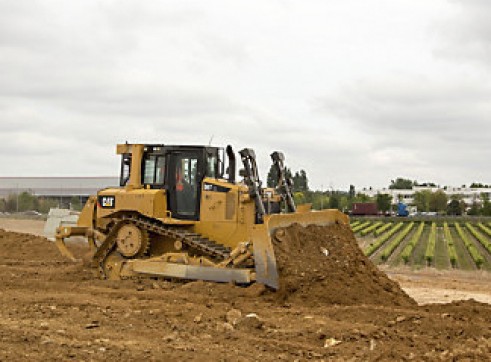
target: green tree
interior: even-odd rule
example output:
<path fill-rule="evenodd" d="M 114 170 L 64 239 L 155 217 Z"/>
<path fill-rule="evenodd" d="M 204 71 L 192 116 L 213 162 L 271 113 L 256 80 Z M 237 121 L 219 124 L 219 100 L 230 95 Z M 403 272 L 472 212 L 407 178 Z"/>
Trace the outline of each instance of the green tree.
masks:
<path fill-rule="evenodd" d="M 482 213 L 482 209 L 481 205 L 478 204 L 477 201 L 473 201 L 473 202 L 470 208 L 467 213 L 468 215 L 473 216 L 477 216 L 481 214 Z"/>
<path fill-rule="evenodd" d="M 273 165 L 271 165 L 267 175 L 267 187 L 277 188 L 278 184 L 278 173 L 277 168 Z M 285 177 L 288 178 L 292 178 L 292 174 L 290 169 L 286 167 L 285 168 Z"/>
<path fill-rule="evenodd" d="M 295 204 L 299 205 L 307 202 L 305 195 L 303 192 L 294 192 L 293 195 L 294 200 Z"/>
<path fill-rule="evenodd" d="M 277 185 L 278 177 L 278 173 L 276 167 L 273 165 L 271 165 L 269 171 L 267 175 L 267 187 L 275 188 Z"/>
<path fill-rule="evenodd" d="M 269 187 L 274 187 L 278 186 L 278 172 L 277 168 L 273 165 L 272 164 L 269 168 L 268 175 L 266 179 L 266 185 Z"/>
<path fill-rule="evenodd" d="M 454 216 L 458 216 L 462 215 L 462 213 L 461 204 L 459 200 L 454 199 L 452 200 L 451 200 L 447 206 L 447 214 L 450 215 Z"/>
<path fill-rule="evenodd" d="M 73 196 L 70 201 L 70 208 L 73 210 L 79 211 L 82 209 L 82 205 L 79 197 L 75 196 Z"/>
<path fill-rule="evenodd" d="M 447 214 L 450 215 L 462 215 L 464 214 L 466 209 L 466 205 L 464 201 L 463 200 L 463 195 L 457 194 L 450 197 L 450 201 L 447 206 Z"/>
<path fill-rule="evenodd" d="M 349 199 L 353 199 L 356 195 L 355 187 L 354 185 L 350 185 L 349 190 L 349 191 L 348 195 Z"/>
<path fill-rule="evenodd" d="M 389 185 L 389 189 L 412 189 L 413 187 L 416 183 L 411 180 L 399 177 L 395 179 L 397 180 L 391 180 L 391 184 Z"/>
<path fill-rule="evenodd" d="M 489 188 L 489 185 L 488 185 L 481 183 L 473 182 L 472 184 L 471 182 L 470 188 Z"/>
<path fill-rule="evenodd" d="M 430 211 L 437 212 L 445 212 L 447 209 L 448 198 L 445 192 L 441 190 L 436 191 L 430 195 L 430 199 L 429 204 Z"/>
<path fill-rule="evenodd" d="M 294 185 L 293 184 L 293 189 L 295 192 L 298 191 L 302 192 L 309 191 L 308 183 L 308 179 L 306 173 L 306 171 L 302 169 L 302 170 L 295 172 L 294 176 L 292 178 Z"/>
<path fill-rule="evenodd" d="M 345 196 L 340 196 L 339 201 L 339 210 L 346 212 L 346 211 L 351 209 L 351 205 L 350 203 L 349 196 L 343 195 Z"/>
<path fill-rule="evenodd" d="M 483 200 L 481 213 L 482 213 L 483 216 L 491 216 L 491 203 L 489 199 L 489 197 L 487 193 L 482 193 L 481 195 L 481 199 Z"/>
<path fill-rule="evenodd" d="M 314 192 L 310 192 L 308 193 L 312 195 L 311 203 L 312 201 L 312 208 L 318 210 L 328 208 L 329 204 L 329 198 L 326 192 L 316 191 Z"/>
<path fill-rule="evenodd" d="M 59 204 L 57 200 L 50 199 L 46 198 L 40 198 L 39 201 L 39 209 L 38 211 L 44 214 L 47 214 L 51 208 L 54 208 L 59 207 Z"/>
<path fill-rule="evenodd" d="M 428 212 L 430 209 L 430 205 L 431 191 L 427 190 L 423 190 L 421 191 L 415 192 L 414 197 L 414 203 L 418 210 L 418 211 L 423 212 Z"/>
<path fill-rule="evenodd" d="M 302 169 L 301 171 L 300 169 L 300 175 L 302 182 L 302 186 L 304 189 L 304 191 L 309 191 L 308 180 L 307 176 L 306 171 Z"/>
<path fill-rule="evenodd" d="M 354 185 L 350 185 L 347 198 L 346 206 L 346 210 L 351 210 L 352 208 L 353 202 L 355 202 L 356 196 L 356 192 L 355 187 Z M 344 207 L 343 210 L 345 210 Z"/>
<path fill-rule="evenodd" d="M 437 187 L 437 185 L 435 183 L 431 182 L 423 182 L 425 183 L 421 183 L 415 186 L 426 187 Z"/>
<path fill-rule="evenodd" d="M 8 212 L 16 212 L 18 209 L 18 194 L 9 194 L 6 200 L 5 209 Z"/>
<path fill-rule="evenodd" d="M 378 210 L 384 213 L 389 212 L 391 209 L 392 200 L 392 196 L 388 194 L 382 194 L 378 193 L 376 197 L 376 202 Z"/>
<path fill-rule="evenodd" d="M 340 205 L 340 200 L 339 195 L 333 192 L 330 196 L 329 199 L 329 208 L 332 209 L 339 209 Z"/>
<path fill-rule="evenodd" d="M 18 195 L 18 211 L 20 211 L 37 210 L 39 207 L 39 203 L 37 197 L 33 195 L 26 191 L 24 191 Z"/>
<path fill-rule="evenodd" d="M 362 193 L 358 193 L 356 196 L 355 200 L 352 201 L 355 202 L 369 202 L 373 200 L 367 195 Z"/>

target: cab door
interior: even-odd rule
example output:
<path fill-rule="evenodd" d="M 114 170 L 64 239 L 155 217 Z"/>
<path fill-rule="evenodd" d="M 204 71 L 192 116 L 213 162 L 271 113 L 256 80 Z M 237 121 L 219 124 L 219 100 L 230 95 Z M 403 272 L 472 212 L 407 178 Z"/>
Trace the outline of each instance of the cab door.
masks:
<path fill-rule="evenodd" d="M 174 151 L 169 153 L 168 158 L 167 178 L 168 182 L 168 194 L 169 208 L 173 218 L 192 220 L 199 220 L 200 183 L 202 178 L 201 164 L 200 166 L 201 153 L 189 151 Z"/>

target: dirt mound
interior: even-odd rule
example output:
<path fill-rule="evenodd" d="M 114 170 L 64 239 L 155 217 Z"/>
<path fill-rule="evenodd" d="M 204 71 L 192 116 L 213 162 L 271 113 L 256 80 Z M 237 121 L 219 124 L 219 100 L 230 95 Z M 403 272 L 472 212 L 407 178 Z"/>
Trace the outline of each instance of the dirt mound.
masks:
<path fill-rule="evenodd" d="M 64 260 L 58 251 L 53 242 L 43 237 L 37 236 L 31 234 L 12 232 L 0 229 L 0 256 L 4 259 L 20 258 L 30 260 L 44 260 L 42 261 L 57 260 L 61 261 Z"/>
<path fill-rule="evenodd" d="M 333 304 L 348 305 L 371 304 L 390 306 L 406 306 L 416 304 L 401 289 L 382 272 L 377 269 L 363 254 L 356 242 L 349 227 L 336 224 L 328 227 L 310 226 L 306 228 L 299 225 L 293 225 L 285 229 L 285 233 L 281 240 L 274 238 L 275 250 L 280 276 L 280 291 L 264 298 L 282 302 L 299 302 L 305 305 L 318 305 Z M 67 263 L 73 267 L 59 252 L 52 241 L 45 238 L 28 234 L 6 231 L 0 228 L 0 256 L 7 262 L 15 259 L 43 263 L 55 263 L 60 266 Z M 223 295 L 248 295 L 247 291 L 226 284 Z M 69 247 L 79 257 L 88 251 L 82 245 L 74 244 Z M 76 272 L 67 270 L 64 277 L 70 280 Z"/>
<path fill-rule="evenodd" d="M 284 234 L 273 239 L 280 277 L 280 289 L 275 297 L 283 301 L 300 302 L 305 305 L 334 304 L 346 305 L 373 304 L 385 306 L 408 306 L 416 304 L 396 283 L 392 281 L 371 262 L 362 252 L 357 243 L 349 226 L 335 224 L 328 226 L 311 225 L 306 227 L 295 224 L 284 229 Z"/>

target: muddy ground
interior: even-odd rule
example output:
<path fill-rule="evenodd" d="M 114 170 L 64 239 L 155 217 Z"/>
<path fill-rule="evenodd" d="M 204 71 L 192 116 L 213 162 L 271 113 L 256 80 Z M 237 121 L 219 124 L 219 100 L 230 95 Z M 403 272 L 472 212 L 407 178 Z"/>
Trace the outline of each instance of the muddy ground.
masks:
<path fill-rule="evenodd" d="M 61 258 L 53 244 L 43 238 L 27 234 L 0 231 L 0 303 L 0 360 L 197 360 L 202 361 L 301 360 L 491 360 L 491 305 L 470 301 L 418 306 L 368 264 L 361 262 L 356 254 L 351 254 L 353 269 L 345 269 L 374 290 L 385 288 L 388 296 L 396 294 L 385 303 L 375 297 L 348 303 L 342 298 L 335 304 L 327 302 L 333 288 L 326 282 L 325 273 L 319 274 L 319 267 L 306 271 L 307 281 L 294 290 L 291 298 L 271 294 L 257 286 L 248 288 L 199 282 L 182 283 L 159 280 L 106 281 L 95 279 L 86 262 L 72 263 Z M 325 268 L 345 263 L 331 248 Z M 358 273 L 366 269 L 375 273 L 373 280 L 361 278 Z M 294 282 L 303 271 L 289 273 L 289 282 Z M 322 283 L 327 296 L 323 296 L 318 283 Z M 338 288 L 350 289 L 350 285 L 334 285 Z M 312 299 L 308 299 L 308 290 L 314 290 Z M 305 234 L 294 235 L 315 235 L 314 229 Z M 338 274 L 336 281 L 344 278 L 344 274 Z M 404 274 L 392 278 L 405 279 Z M 361 288 L 355 282 L 352 287 Z"/>

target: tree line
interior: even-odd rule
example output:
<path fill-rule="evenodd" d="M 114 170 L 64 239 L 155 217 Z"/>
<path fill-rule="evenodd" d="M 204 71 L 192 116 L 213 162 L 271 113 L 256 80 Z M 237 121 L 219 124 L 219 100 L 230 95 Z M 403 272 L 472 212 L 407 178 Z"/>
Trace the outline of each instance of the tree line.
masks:
<path fill-rule="evenodd" d="M 415 180 L 412 180 L 401 177 L 399 177 L 394 180 L 391 180 L 390 184 L 388 188 L 392 190 L 399 189 L 412 189 L 415 187 L 438 187 L 440 186 L 432 182 L 427 182 L 421 183 Z M 472 182 L 469 186 L 469 188 L 479 189 L 482 188 L 491 188 L 491 185 L 480 183 L 482 182 Z M 466 188 L 465 183 L 460 187 Z M 443 189 L 447 189 L 447 186 L 444 186 Z"/>
<path fill-rule="evenodd" d="M 43 197 L 38 197 L 26 191 L 16 194 L 9 194 L 6 199 L 0 199 L 0 212 L 6 212 L 13 213 L 17 212 L 36 211 L 45 214 L 52 208 L 60 207 L 60 201 L 55 199 Z M 80 199 L 75 196 L 70 199 L 71 210 L 81 210 L 82 206 Z"/>
<path fill-rule="evenodd" d="M 338 209 L 342 211 L 351 210 L 353 202 L 370 202 L 371 200 L 368 196 L 362 193 L 356 193 L 355 188 L 352 184 L 348 191 L 322 190 L 311 190 L 309 187 L 309 182 L 306 171 L 302 169 L 298 171 L 292 172 L 290 168 L 285 168 L 286 177 L 291 179 L 293 182 L 292 190 L 295 203 L 299 205 L 301 204 L 310 203 L 312 204 L 312 208 L 317 210 L 324 209 Z M 278 181 L 278 176 L 276 168 L 272 164 L 267 176 L 267 187 L 276 188 Z"/>
<path fill-rule="evenodd" d="M 310 190 L 306 171 L 302 169 L 293 173 L 289 168 L 285 168 L 286 176 L 293 180 L 293 186 L 292 190 L 296 204 L 312 203 L 312 209 L 323 209 L 327 208 L 338 209 L 345 212 L 352 209 L 353 203 L 374 202 L 380 212 L 385 213 L 396 211 L 397 206 L 393 202 L 393 198 L 390 194 L 380 193 L 373 197 L 370 197 L 362 192 L 356 192 L 354 185 L 350 185 L 349 191 L 320 190 Z M 485 193 L 481 194 L 482 203 L 475 202 L 469 207 L 463 200 L 463 195 L 454 195 L 449 198 L 443 190 L 440 189 L 435 191 L 427 190 L 422 190 L 414 192 L 413 204 L 419 212 L 436 212 L 441 214 L 454 215 L 462 215 L 466 213 L 469 215 L 474 215 L 491 216 L 491 202 Z M 399 177 L 390 182 L 389 189 L 394 190 L 403 190 L 412 189 L 415 187 L 438 187 L 434 182 L 426 182 L 422 183 L 417 181 Z M 275 168 L 271 166 L 267 178 L 267 187 L 277 187 L 278 176 Z M 486 188 L 490 185 L 474 182 L 470 184 L 470 188 Z M 404 202 L 402 195 L 399 195 L 398 202 Z M 465 188 L 466 184 L 461 186 Z"/>

